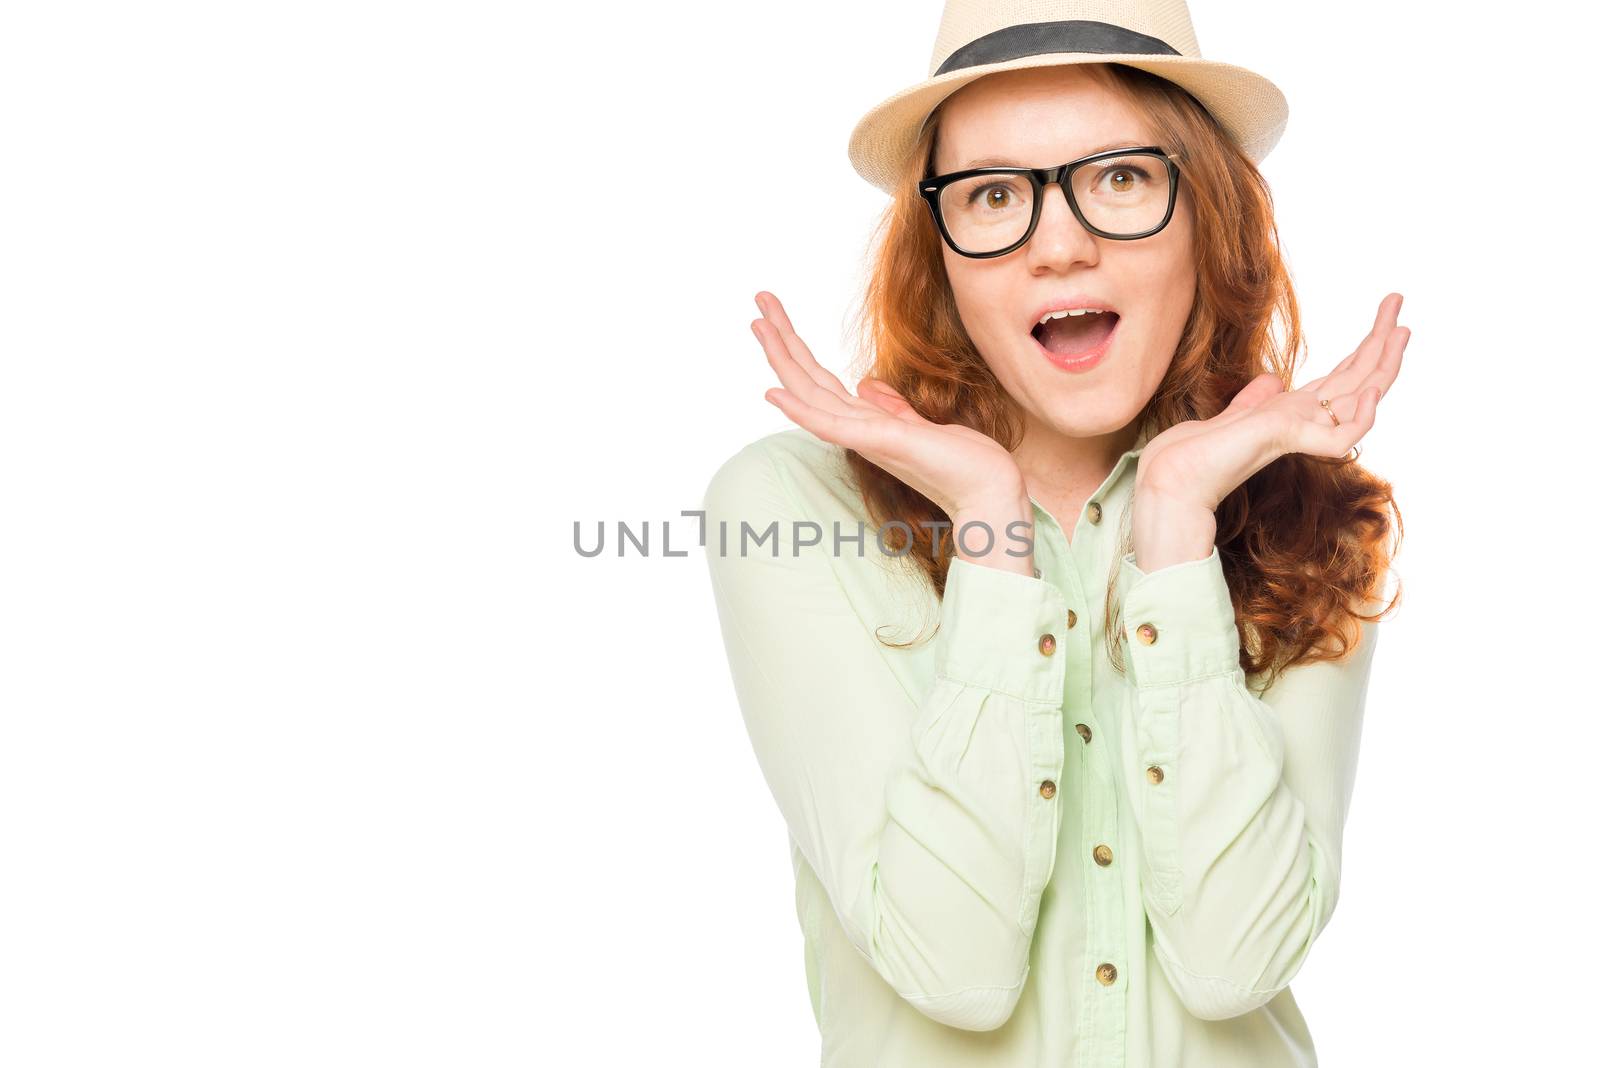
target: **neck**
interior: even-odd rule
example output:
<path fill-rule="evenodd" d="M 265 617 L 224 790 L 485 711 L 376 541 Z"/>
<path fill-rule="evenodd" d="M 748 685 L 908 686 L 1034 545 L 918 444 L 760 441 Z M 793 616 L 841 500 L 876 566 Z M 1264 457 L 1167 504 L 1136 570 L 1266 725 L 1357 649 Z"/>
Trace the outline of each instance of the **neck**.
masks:
<path fill-rule="evenodd" d="M 1138 420 L 1109 433 L 1088 437 L 1065 435 L 1051 427 L 1029 420 L 1022 443 L 1012 452 L 1023 475 L 1028 493 L 1056 518 L 1069 538 L 1077 516 L 1086 500 L 1102 483 L 1123 453 L 1133 447 L 1139 428 Z"/>

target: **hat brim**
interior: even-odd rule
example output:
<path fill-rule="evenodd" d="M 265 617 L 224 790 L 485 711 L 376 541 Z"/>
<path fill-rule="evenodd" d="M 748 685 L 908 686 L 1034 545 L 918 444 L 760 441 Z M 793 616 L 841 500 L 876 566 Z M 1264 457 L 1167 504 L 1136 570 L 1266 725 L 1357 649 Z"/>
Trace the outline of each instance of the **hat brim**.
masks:
<path fill-rule="evenodd" d="M 1196 98 L 1253 161 L 1260 163 L 1281 138 L 1289 112 L 1285 96 L 1272 81 L 1246 68 L 1208 59 L 1178 55 L 1074 53 L 1039 54 L 950 72 L 900 91 L 872 108 L 858 121 L 849 139 L 848 155 L 855 170 L 871 184 L 892 195 L 907 157 L 915 146 L 924 119 L 940 102 L 963 86 L 983 76 L 1000 71 L 1097 63 L 1116 63 L 1138 68 L 1177 84 Z"/>

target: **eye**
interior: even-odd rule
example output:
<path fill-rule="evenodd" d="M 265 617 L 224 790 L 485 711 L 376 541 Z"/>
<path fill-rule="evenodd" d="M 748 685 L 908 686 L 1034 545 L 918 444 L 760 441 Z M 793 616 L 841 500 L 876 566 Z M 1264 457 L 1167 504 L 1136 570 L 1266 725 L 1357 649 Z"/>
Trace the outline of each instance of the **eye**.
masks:
<path fill-rule="evenodd" d="M 1129 164 L 1119 164 L 1108 168 L 1103 174 L 1107 186 L 1112 193 L 1126 193 L 1136 191 L 1150 182 L 1150 175 L 1144 168 Z"/>
<path fill-rule="evenodd" d="M 1002 210 L 1011 205 L 1013 198 L 1012 190 L 1007 185 L 995 183 L 978 187 L 971 192 L 966 202 L 969 206 L 980 199 L 985 207 L 997 210 Z"/>

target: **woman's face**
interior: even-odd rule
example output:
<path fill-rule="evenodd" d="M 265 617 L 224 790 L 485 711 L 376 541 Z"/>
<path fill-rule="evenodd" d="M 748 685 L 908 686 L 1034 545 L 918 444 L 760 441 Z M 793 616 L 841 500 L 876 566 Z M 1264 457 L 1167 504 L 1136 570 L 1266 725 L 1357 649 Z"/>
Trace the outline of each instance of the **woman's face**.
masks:
<path fill-rule="evenodd" d="M 1023 247 L 998 258 L 976 259 L 962 256 L 941 242 L 946 269 L 964 328 L 1003 387 L 1026 413 L 1029 432 L 1083 437 L 1111 434 L 1129 425 L 1153 395 L 1170 364 L 1192 306 L 1196 283 L 1192 246 L 1192 210 L 1182 182 L 1179 200 L 1168 226 L 1151 237 L 1120 241 L 1093 236 L 1075 219 L 1059 186 L 1047 187 L 1037 229 Z M 1055 166 L 1105 149 L 1158 144 L 1124 97 L 1078 67 L 1060 67 L 990 74 L 962 88 L 944 102 L 933 165 L 934 175 L 984 165 Z M 1047 340 L 1061 352 L 1052 359 L 1035 336 L 1041 310 L 1062 304 L 1101 306 L 1117 315 L 1064 320 L 1072 329 Z M 1072 360 L 1070 353 L 1090 348 L 1111 323 L 1110 346 L 1097 362 Z"/>

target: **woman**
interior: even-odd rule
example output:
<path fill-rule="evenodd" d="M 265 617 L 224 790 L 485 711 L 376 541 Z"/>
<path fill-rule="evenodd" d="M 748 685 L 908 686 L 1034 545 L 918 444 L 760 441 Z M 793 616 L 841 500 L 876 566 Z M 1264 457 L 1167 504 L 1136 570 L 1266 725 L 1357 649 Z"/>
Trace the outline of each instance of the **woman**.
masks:
<path fill-rule="evenodd" d="M 815 360 L 773 294 L 761 292 L 753 328 L 781 385 L 766 394 L 797 426 L 750 443 L 719 468 L 704 495 L 711 572 L 738 699 L 759 761 L 790 832 L 809 987 L 826 1065 L 1312 1065 L 1317 1058 L 1289 986 L 1337 902 L 1343 825 L 1353 786 L 1365 692 L 1398 518 L 1389 487 L 1350 457 L 1396 376 L 1410 332 L 1397 324 L 1399 294 L 1383 299 L 1370 334 L 1327 376 L 1290 388 L 1299 317 L 1256 162 L 1282 131 L 1281 99 L 1260 76 L 1198 58 L 1182 5 L 1160 5 L 1165 24 L 1122 22 L 1113 3 L 1095 20 L 1053 20 L 1054 5 L 952 3 L 947 4 L 931 78 L 868 114 L 851 141 L 857 170 L 892 193 L 865 303 L 873 364 L 854 394 Z"/>

